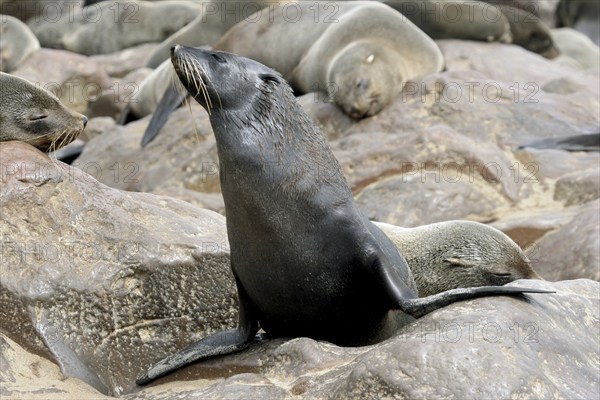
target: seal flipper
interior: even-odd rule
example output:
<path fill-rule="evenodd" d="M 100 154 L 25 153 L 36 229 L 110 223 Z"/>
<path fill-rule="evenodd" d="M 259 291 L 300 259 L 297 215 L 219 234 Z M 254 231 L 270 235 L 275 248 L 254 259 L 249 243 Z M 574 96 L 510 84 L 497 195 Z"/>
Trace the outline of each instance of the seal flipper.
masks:
<path fill-rule="evenodd" d="M 258 322 L 254 314 L 252 304 L 244 289 L 239 282 L 236 276 L 236 281 L 239 299 L 239 320 L 237 328 L 216 333 L 207 337 L 160 361 L 149 368 L 147 372 L 136 379 L 136 384 L 140 385 L 144 385 L 160 377 L 178 369 L 195 361 L 213 356 L 227 354 L 239 351 L 245 349 L 258 331 Z"/>
<path fill-rule="evenodd" d="M 376 273 L 383 285 L 384 289 L 392 303 L 392 305 L 415 318 L 419 318 L 433 311 L 458 301 L 494 295 L 506 295 L 519 296 L 525 293 L 555 293 L 552 291 L 516 287 L 494 286 L 486 286 L 454 289 L 421 298 L 412 293 L 410 289 L 397 272 L 398 268 L 388 265 L 382 263 L 380 257 L 372 264 Z"/>
<path fill-rule="evenodd" d="M 564 138 L 555 138 L 543 139 L 519 146 L 519 149 L 530 147 L 530 148 L 547 149 L 558 149 L 568 151 L 584 151 L 595 152 L 600 151 L 600 133 L 596 133 L 594 134 L 585 134 L 572 136 Z"/>
<path fill-rule="evenodd" d="M 399 299 L 399 308 L 404 312 L 416 318 L 419 318 L 435 310 L 443 307 L 457 301 L 495 295 L 506 295 L 519 296 L 525 293 L 556 293 L 552 291 L 515 287 L 493 286 L 481 286 L 483 287 L 462 288 L 449 290 L 444 292 L 422 298 L 410 299 Z"/>
<path fill-rule="evenodd" d="M 153 114 L 142 139 L 141 146 L 143 148 L 155 138 L 166 123 L 170 114 L 182 104 L 188 93 L 181 93 L 174 85 L 169 85 L 165 91 Z"/>

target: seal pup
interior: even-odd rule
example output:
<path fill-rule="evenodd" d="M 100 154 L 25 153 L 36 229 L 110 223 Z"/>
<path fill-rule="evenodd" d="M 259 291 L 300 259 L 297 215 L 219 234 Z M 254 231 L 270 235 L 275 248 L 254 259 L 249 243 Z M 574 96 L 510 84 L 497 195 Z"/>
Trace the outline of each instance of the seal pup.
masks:
<path fill-rule="evenodd" d="M 28 26 L 16 18 L 11 16 L 0 14 L 0 71 L 5 72 L 10 72 L 16 69 L 27 57 L 40 48 L 40 43 Z"/>
<path fill-rule="evenodd" d="M 302 2 L 274 7 L 273 18 L 261 18 L 257 20 L 252 16 L 234 26 L 214 45 L 214 49 L 233 53 L 256 60 L 280 72 L 296 91 L 301 94 L 318 91 L 328 92 L 331 98 L 346 114 L 355 119 L 359 119 L 375 115 L 388 105 L 402 89 L 406 81 L 441 71 L 444 61 L 441 52 L 433 40 L 400 13 L 381 3 L 365 1 L 335 2 L 335 12 L 329 19 L 327 15 L 315 19 L 315 4 L 324 15 L 328 9 L 326 3 Z M 295 9 L 299 20 L 290 22 L 288 9 Z"/>
<path fill-rule="evenodd" d="M 528 50 L 539 54 L 546 58 L 551 59 L 556 58 L 560 53 L 555 45 L 549 28 L 543 23 L 541 19 L 534 14 L 519 8 L 502 5 L 497 6 L 509 22 L 511 32 L 513 39 L 513 44 L 518 45 Z"/>
<path fill-rule="evenodd" d="M 403 228 L 383 223 L 375 223 L 394 243 L 406 260 L 415 280 L 419 296 L 428 296 L 455 288 L 494 285 L 500 286 L 519 279 L 542 279 L 531 266 L 528 258 L 521 248 L 509 237 L 498 229 L 478 222 L 457 220 L 430 224 L 412 228 Z"/>
<path fill-rule="evenodd" d="M 15 140 L 27 143 L 44 152 L 54 151 L 73 141 L 83 130 L 87 124 L 88 120 L 85 116 L 67 108 L 51 93 L 34 85 L 27 80 L 8 74 L 0 72 L 0 141 L 10 141 Z"/>
<path fill-rule="evenodd" d="M 261 326 L 268 335 L 286 337 L 305 336 L 342 345 L 360 345 L 378 342 L 393 334 L 397 321 L 391 310 L 419 317 L 455 301 L 497 294 L 518 295 L 543 291 L 516 287 L 484 287 L 453 290 L 420 299 L 411 272 L 393 242 L 358 210 L 349 187 L 325 138 L 296 100 L 290 87 L 279 73 L 253 60 L 227 53 L 175 46 L 172 51 L 172 63 L 181 82 L 187 90 L 209 113 L 217 144 L 222 192 L 226 210 L 231 266 L 239 297 L 239 327 L 211 335 L 154 365 L 135 382 L 143 384 L 201 358 L 234 352 L 246 348 Z"/>
<path fill-rule="evenodd" d="M 274 6 L 267 16 L 260 11 L 235 25 L 214 45 L 214 49 L 235 53 L 256 60 L 280 72 L 298 94 L 313 92 L 325 92 L 348 115 L 354 119 L 360 119 L 377 114 L 391 102 L 401 90 L 407 80 L 440 71 L 443 67 L 443 56 L 434 41 L 401 14 L 379 2 L 354 1 L 335 3 L 335 13 L 327 17 L 328 6 L 334 3 L 303 2 Z M 161 101 L 156 110 L 160 115 L 159 121 L 164 121 L 170 110 L 176 108 L 181 99 L 170 92 L 162 97 L 170 96 L 173 102 Z M 151 122 L 143 139 L 143 143 L 149 143 L 161 128 Z M 299 20 L 290 21 L 289 14 L 296 11 Z M 320 12 L 323 17 L 315 18 L 315 12 Z"/>

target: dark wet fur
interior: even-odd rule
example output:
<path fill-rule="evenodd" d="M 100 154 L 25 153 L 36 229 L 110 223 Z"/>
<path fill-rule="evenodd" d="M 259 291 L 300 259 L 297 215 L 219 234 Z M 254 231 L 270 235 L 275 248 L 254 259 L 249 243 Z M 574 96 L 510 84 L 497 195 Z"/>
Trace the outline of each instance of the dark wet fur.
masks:
<path fill-rule="evenodd" d="M 219 154 L 221 186 L 225 204 L 232 270 L 237 285 L 240 309 L 238 328 L 211 335 L 152 366 L 136 383 L 143 384 L 199 359 L 242 350 L 252 341 L 260 326 L 271 336 L 299 337 L 305 336 L 342 345 L 361 345 L 375 343 L 392 335 L 399 326 L 390 309 L 418 317 L 456 301 L 497 294 L 519 296 L 525 293 L 541 293 L 545 291 L 512 287 L 483 287 L 454 290 L 419 299 L 416 286 L 406 262 L 391 241 L 358 210 L 340 167 L 323 135 L 295 99 L 289 86 L 278 73 L 252 60 L 226 53 L 205 51 L 177 46 L 172 54 L 172 62 L 181 81 L 191 95 L 209 112 Z"/>

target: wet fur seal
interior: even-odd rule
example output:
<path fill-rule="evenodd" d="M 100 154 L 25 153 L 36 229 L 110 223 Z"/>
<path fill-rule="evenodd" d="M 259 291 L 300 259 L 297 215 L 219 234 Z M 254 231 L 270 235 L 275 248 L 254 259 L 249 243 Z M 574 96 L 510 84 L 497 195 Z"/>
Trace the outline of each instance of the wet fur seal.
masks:
<path fill-rule="evenodd" d="M 298 94 L 319 91 L 329 92 L 332 100 L 350 117 L 358 119 L 375 115 L 388 105 L 400 92 L 406 81 L 441 71 L 444 61 L 441 52 L 434 41 L 401 14 L 381 3 L 364 1 L 329 3 L 301 2 L 273 8 L 273 18 L 262 17 L 257 20 L 252 16 L 234 26 L 214 45 L 214 49 L 233 53 L 256 60 L 280 72 Z M 287 10 L 294 8 L 299 20 L 290 21 Z M 315 18 L 315 5 L 320 9 L 321 18 Z"/>
<path fill-rule="evenodd" d="M 8 74 L 0 72 L 0 141 L 11 141 L 15 140 L 25 142 L 45 152 L 54 151 L 73 141 L 84 129 L 88 120 L 85 116 L 67 108 L 52 94 L 36 86 L 24 79 Z"/>
<path fill-rule="evenodd" d="M 137 384 L 143 384 L 199 359 L 243 350 L 254 337 L 260 327 L 270 336 L 291 337 L 305 336 L 342 345 L 359 345 L 377 342 L 391 336 L 397 320 L 389 316 L 392 309 L 416 318 L 456 301 L 497 294 L 518 295 L 542 291 L 515 287 L 486 287 L 458 289 L 419 299 L 414 280 L 406 262 L 389 238 L 359 211 L 339 165 L 323 135 L 296 100 L 290 87 L 280 74 L 256 61 L 228 53 L 175 46 L 172 51 L 172 62 L 181 82 L 187 90 L 209 113 L 217 144 L 222 192 L 225 205 L 231 264 L 239 295 L 239 323 L 237 328 L 213 334 L 162 360 L 137 379 Z"/>
<path fill-rule="evenodd" d="M 412 228 L 403 228 L 383 223 L 375 223 L 392 241 L 400 251 L 412 272 L 420 296 L 427 296 L 458 288 L 494 285 L 500 286 L 519 279 L 542 279 L 531 266 L 528 258 L 521 248 L 507 235 L 495 228 L 477 222 L 456 220 L 425 225 Z"/>
<path fill-rule="evenodd" d="M 16 69 L 27 57 L 40 48 L 40 43 L 28 26 L 16 18 L 11 16 L 0 14 L 0 71 L 5 72 L 10 72 Z"/>

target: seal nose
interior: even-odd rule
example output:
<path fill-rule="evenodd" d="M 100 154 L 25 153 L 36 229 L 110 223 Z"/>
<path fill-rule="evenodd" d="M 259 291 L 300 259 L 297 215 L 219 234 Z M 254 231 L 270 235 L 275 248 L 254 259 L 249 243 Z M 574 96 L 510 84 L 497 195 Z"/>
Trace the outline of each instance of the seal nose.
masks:
<path fill-rule="evenodd" d="M 177 50 L 178 52 L 182 46 L 178 44 L 175 45 L 170 48 L 171 57 L 172 56 L 173 56 Z"/>
<path fill-rule="evenodd" d="M 88 122 L 88 118 L 85 116 L 83 116 L 83 125 L 84 129 L 86 127 Z"/>

